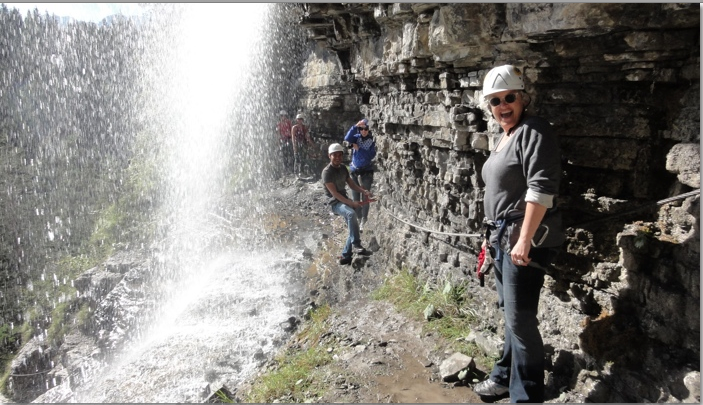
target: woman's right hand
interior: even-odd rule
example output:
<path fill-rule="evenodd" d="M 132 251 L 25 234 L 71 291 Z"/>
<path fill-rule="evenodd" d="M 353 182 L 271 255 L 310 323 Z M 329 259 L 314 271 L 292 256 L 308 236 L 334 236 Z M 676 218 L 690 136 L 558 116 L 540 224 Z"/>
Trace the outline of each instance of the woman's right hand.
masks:
<path fill-rule="evenodd" d="M 354 125 L 357 127 L 362 126 L 366 126 L 366 123 L 362 120 L 361 120 Z"/>

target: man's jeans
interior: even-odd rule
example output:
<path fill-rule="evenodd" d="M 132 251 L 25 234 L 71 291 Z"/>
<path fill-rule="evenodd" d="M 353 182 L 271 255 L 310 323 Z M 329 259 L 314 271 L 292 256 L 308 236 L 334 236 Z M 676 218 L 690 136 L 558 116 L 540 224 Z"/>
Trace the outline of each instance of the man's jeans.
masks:
<path fill-rule="evenodd" d="M 365 190 L 370 191 L 373 181 L 373 171 L 366 171 L 359 174 L 356 172 L 351 174 L 351 177 L 354 182 Z M 360 208 L 356 210 L 358 219 L 366 221 L 368 218 L 368 214 L 370 206 L 369 204 L 365 204 Z M 352 190 L 352 197 L 353 201 L 361 201 L 361 193 L 356 191 Z"/>
<path fill-rule="evenodd" d="M 361 246 L 359 227 L 357 216 L 355 210 L 347 205 L 340 202 L 336 202 L 331 205 L 332 212 L 343 217 L 346 221 L 349 233 L 345 246 L 342 252 L 342 256 L 345 258 L 352 258 L 352 246 Z"/>
<path fill-rule="evenodd" d="M 539 332 L 537 316 L 540 291 L 543 285 L 545 272 L 541 269 L 529 266 L 516 267 L 508 254 L 498 251 L 499 246 L 495 243 L 493 247 L 497 254 L 495 265 L 496 286 L 499 297 L 498 305 L 504 311 L 505 327 L 505 340 L 502 358 L 495 364 L 490 376 L 493 381 L 509 388 L 511 402 L 544 402 L 544 352 L 543 341 Z M 543 266 L 547 265 L 554 254 L 553 250 L 545 248 L 530 250 L 530 258 Z"/>

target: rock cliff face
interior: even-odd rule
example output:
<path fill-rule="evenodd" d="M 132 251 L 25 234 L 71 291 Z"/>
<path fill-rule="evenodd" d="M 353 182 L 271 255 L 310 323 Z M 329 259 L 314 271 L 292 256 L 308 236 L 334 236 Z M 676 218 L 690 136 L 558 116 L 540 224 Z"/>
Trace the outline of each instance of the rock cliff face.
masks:
<path fill-rule="evenodd" d="M 556 398 L 562 390 L 576 391 L 589 402 L 700 401 L 700 251 L 699 223 L 700 153 L 700 90 L 699 86 L 700 10 L 696 4 L 475 4 L 405 3 L 387 4 L 302 4 L 304 15 L 301 24 L 308 32 L 312 47 L 302 75 L 299 108 L 309 114 L 313 131 L 328 143 L 341 141 L 348 127 L 363 117 L 368 117 L 379 148 L 374 189 L 382 198 L 372 209 L 372 227 L 385 230 L 379 241 L 386 264 L 392 268 L 406 267 L 431 280 L 464 280 L 474 271 L 481 238 L 468 235 L 481 233 L 483 216 L 481 168 L 496 140 L 499 128 L 482 101 L 481 87 L 484 74 L 495 65 L 510 63 L 523 68 L 532 102 L 528 112 L 549 119 L 560 137 L 564 175 L 558 200 L 569 236 L 549 273 L 542 295 L 540 321 L 548 356 L 548 397 Z M 475 336 L 503 336 L 492 279 L 483 288 L 470 276 L 469 289 L 478 317 Z"/>

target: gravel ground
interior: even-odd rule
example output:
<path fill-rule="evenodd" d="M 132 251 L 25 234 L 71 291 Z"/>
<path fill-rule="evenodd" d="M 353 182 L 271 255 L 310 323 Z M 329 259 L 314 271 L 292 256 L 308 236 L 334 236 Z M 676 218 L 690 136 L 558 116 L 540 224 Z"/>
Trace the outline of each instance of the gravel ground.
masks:
<path fill-rule="evenodd" d="M 422 332 L 422 323 L 400 314 L 388 303 L 371 299 L 369 293 L 379 286 L 387 272 L 377 266 L 374 255 L 355 258 L 351 266 L 341 266 L 336 261 L 346 237 L 346 227 L 341 218 L 329 213 L 319 178 L 298 179 L 289 175 L 278 180 L 272 188 L 272 199 L 279 207 L 278 212 L 287 222 L 295 224 L 294 230 L 317 225 L 322 229 L 321 238 L 312 252 L 311 265 L 306 274 L 311 300 L 319 303 L 328 302 L 333 310 L 326 335 L 331 340 L 334 361 L 323 367 L 323 375 L 331 388 L 320 398 L 311 398 L 311 401 L 330 403 L 483 403 L 468 386 L 441 382 L 439 376 L 439 364 L 453 353 L 445 350 L 448 344 L 435 334 Z M 362 243 L 373 251 L 377 249 L 373 229 L 362 232 Z M 304 347 L 305 342 L 299 342 L 295 335 L 289 343 L 288 347 Z M 247 383 L 240 387 L 240 392 L 247 390 Z M 279 402 L 287 402 L 284 397 Z"/>

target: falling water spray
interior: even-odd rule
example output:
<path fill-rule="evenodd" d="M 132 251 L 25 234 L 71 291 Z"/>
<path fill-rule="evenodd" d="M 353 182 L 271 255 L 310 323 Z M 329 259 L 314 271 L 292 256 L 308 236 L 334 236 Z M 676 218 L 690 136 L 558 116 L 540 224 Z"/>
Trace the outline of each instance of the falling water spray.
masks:
<path fill-rule="evenodd" d="M 2 73 L 11 90 L 1 95 L 5 105 L 21 119 L 7 120 L 6 153 L 23 170 L 7 169 L 20 176 L 7 184 L 7 196 L 14 201 L 2 211 L 9 225 L 14 210 L 32 227 L 4 229 L 3 239 L 12 247 L 16 265 L 7 269 L 29 297 L 37 296 L 26 287 L 48 284 L 52 294 L 62 293 L 60 300 L 46 303 L 44 317 L 20 316 L 15 320 L 39 319 L 31 342 L 60 354 L 62 342 L 89 341 L 92 332 L 96 350 L 72 346 L 69 378 L 61 377 L 59 360 L 40 348 L 47 361 L 33 378 L 12 377 L 15 392 L 26 389 L 22 400 L 33 400 L 44 386 L 42 401 L 125 402 L 188 402 L 201 400 L 206 386 L 238 384 L 273 352 L 282 335 L 279 323 L 290 316 L 302 290 L 295 274 L 268 239 L 262 217 L 269 215 L 270 204 L 260 196 L 279 165 L 274 125 L 280 109 L 294 110 L 297 73 L 305 56 L 304 38 L 294 24 L 298 10 L 291 4 L 152 4 L 149 15 L 139 20 L 120 19 L 101 25 L 82 23 L 65 25 L 40 19 L 17 23 L 17 30 L 3 37 L 24 46 L 21 60 L 11 60 Z M 74 257 L 106 257 L 111 258 L 88 270 Z M 72 272 L 64 272 L 53 263 L 60 257 L 72 258 Z M 100 290 L 95 277 L 101 277 L 113 290 Z M 41 49 L 43 43 L 55 44 L 56 49 Z M 101 249 L 88 256 L 82 248 Z M 40 70 L 26 73 L 33 62 Z M 61 38 L 49 43 L 42 38 Z M 53 247 L 55 253 L 40 255 Z M 10 12 L 3 17 L 18 18 Z M 61 333 L 49 331 L 60 326 Z"/>

